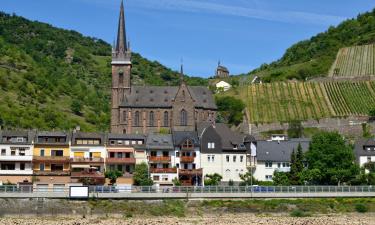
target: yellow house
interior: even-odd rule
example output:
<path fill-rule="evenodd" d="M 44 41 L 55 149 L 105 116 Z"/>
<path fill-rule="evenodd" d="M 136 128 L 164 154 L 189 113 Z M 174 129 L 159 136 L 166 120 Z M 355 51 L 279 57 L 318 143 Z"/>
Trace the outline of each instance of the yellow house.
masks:
<path fill-rule="evenodd" d="M 37 187 L 44 188 L 50 187 L 57 188 L 62 187 L 69 183 L 70 183 L 70 160 L 69 162 L 70 150 L 69 146 L 70 139 L 69 134 L 62 132 L 38 132 L 35 138 L 33 154 L 33 172 L 34 176 L 33 180 Z"/>

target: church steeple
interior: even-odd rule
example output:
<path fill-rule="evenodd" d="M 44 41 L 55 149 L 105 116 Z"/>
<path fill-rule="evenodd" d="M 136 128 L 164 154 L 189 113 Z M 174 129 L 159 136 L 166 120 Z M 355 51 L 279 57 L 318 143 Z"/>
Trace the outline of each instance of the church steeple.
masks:
<path fill-rule="evenodd" d="M 126 33 L 125 24 L 124 5 L 122 0 L 121 2 L 120 13 L 118 27 L 118 33 L 117 38 L 116 51 L 120 53 L 121 52 L 125 53 L 126 50 L 127 52 L 127 46 Z"/>
<path fill-rule="evenodd" d="M 184 75 L 183 68 L 183 64 L 181 64 L 180 73 L 180 83 L 182 84 L 184 81 Z"/>
<path fill-rule="evenodd" d="M 113 62 L 125 62 L 130 64 L 131 58 L 131 52 L 129 48 L 130 44 L 127 42 L 126 31 L 125 20 L 124 5 L 123 0 L 121 2 L 119 19 L 118 26 L 117 37 L 116 44 L 114 47 L 112 56 L 113 60 Z"/>

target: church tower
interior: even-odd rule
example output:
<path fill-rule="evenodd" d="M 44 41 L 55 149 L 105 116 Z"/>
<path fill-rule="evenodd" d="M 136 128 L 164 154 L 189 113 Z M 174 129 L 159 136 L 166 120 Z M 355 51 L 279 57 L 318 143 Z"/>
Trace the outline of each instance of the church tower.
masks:
<path fill-rule="evenodd" d="M 113 47 L 112 52 L 112 77 L 111 110 L 111 132 L 119 133 L 120 115 L 120 105 L 124 100 L 125 96 L 130 94 L 131 90 L 131 70 L 132 66 L 131 59 L 131 52 L 129 42 L 128 44 L 126 36 L 125 21 L 124 6 L 123 1 L 121 3 L 119 20 L 118 27 L 117 41 Z"/>

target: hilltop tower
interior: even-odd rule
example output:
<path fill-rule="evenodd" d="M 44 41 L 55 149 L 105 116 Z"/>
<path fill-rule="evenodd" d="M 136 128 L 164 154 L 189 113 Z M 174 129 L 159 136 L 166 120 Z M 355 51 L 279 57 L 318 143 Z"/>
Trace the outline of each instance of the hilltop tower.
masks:
<path fill-rule="evenodd" d="M 120 132 L 118 127 L 120 115 L 120 104 L 125 100 L 126 95 L 130 95 L 131 91 L 131 70 L 132 66 L 130 45 L 127 41 L 125 25 L 125 19 L 124 6 L 123 1 L 121 3 L 119 20 L 118 27 L 117 41 L 116 42 L 112 49 L 112 88 L 111 99 L 112 97 L 111 106 L 111 132 Z"/>

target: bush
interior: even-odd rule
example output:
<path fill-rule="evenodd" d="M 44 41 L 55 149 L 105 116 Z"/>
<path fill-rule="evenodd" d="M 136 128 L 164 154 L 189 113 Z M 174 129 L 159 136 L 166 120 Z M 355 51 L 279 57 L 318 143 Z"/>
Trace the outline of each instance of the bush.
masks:
<path fill-rule="evenodd" d="M 310 214 L 299 209 L 296 209 L 294 210 L 290 213 L 291 218 L 292 217 L 306 217 L 310 216 Z"/>
<path fill-rule="evenodd" d="M 357 203 L 355 206 L 355 210 L 360 213 L 364 213 L 368 211 L 368 208 L 365 204 L 361 203 Z"/>

